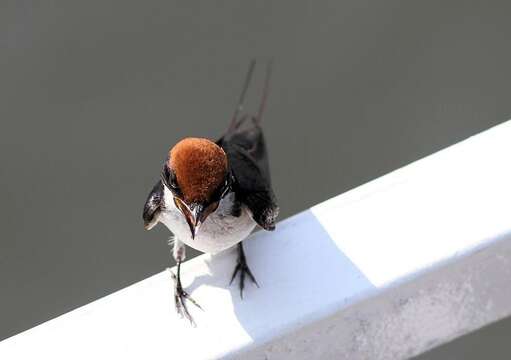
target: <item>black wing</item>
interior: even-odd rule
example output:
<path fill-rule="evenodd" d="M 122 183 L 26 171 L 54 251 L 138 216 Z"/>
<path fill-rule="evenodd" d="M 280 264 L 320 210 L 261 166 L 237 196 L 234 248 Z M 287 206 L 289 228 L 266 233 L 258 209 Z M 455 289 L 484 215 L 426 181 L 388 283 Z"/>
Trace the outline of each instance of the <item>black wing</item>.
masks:
<path fill-rule="evenodd" d="M 247 206 L 251 210 L 254 220 L 263 228 L 267 230 L 273 230 L 275 227 L 275 221 L 278 214 L 278 208 L 275 196 L 271 187 L 270 173 L 267 153 L 263 133 L 255 118 L 249 117 L 242 118 L 235 128 L 230 131 L 217 141 L 217 144 L 223 148 L 227 155 L 229 163 L 230 169 L 234 177 L 233 189 L 236 194 L 236 199 Z"/>
<path fill-rule="evenodd" d="M 157 224 L 160 211 L 161 211 L 163 203 L 163 197 L 164 187 L 160 179 L 155 185 L 149 194 L 144 207 L 143 213 L 144 227 L 148 230 L 155 226 Z"/>
<path fill-rule="evenodd" d="M 236 199 L 247 206 L 251 210 L 254 220 L 262 227 L 267 230 L 273 230 L 275 226 L 275 221 L 278 214 L 278 206 L 271 185 L 269 162 L 263 133 L 260 125 L 265 108 L 268 95 L 272 66 L 272 61 L 268 62 L 266 69 L 266 74 L 262 97 L 257 115 L 251 116 L 246 115 L 238 120 L 238 116 L 242 110 L 245 96 L 250 83 L 255 66 L 255 60 L 251 60 L 238 103 L 229 127 L 225 135 L 216 143 L 223 148 L 227 155 L 230 168 L 235 180 L 233 185 L 236 195 Z"/>

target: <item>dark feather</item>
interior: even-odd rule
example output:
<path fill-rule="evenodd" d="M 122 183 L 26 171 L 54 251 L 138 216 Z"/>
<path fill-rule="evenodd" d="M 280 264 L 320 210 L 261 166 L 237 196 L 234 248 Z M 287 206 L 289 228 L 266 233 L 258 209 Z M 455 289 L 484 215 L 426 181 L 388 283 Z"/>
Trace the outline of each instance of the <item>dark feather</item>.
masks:
<path fill-rule="evenodd" d="M 268 98 L 272 68 L 272 61 L 267 62 L 263 91 L 257 116 L 245 115 L 238 120 L 238 116 L 243 108 L 246 93 L 251 81 L 255 66 L 255 60 L 251 60 L 238 102 L 232 120 L 225 135 L 216 142 L 227 154 L 230 170 L 234 178 L 232 187 L 236 194 L 236 200 L 244 204 L 251 210 L 254 220 L 262 227 L 267 230 L 273 230 L 278 212 L 277 202 L 271 186 L 269 163 L 263 132 L 260 126 Z"/>
<path fill-rule="evenodd" d="M 275 227 L 275 221 L 278 214 L 278 208 L 275 196 L 271 187 L 271 183 L 269 165 L 265 142 L 262 130 L 258 122 L 255 118 L 245 116 L 237 122 L 236 126 L 232 127 L 222 138 L 217 141 L 217 144 L 223 148 L 227 155 L 230 168 L 234 178 L 233 189 L 235 191 L 237 200 L 244 204 L 251 210 L 254 220 L 262 227 L 267 230 L 273 230 Z"/>
<path fill-rule="evenodd" d="M 147 228 L 151 228 L 157 222 L 158 216 L 162 208 L 164 188 L 163 187 L 162 181 L 159 180 L 155 185 L 149 194 L 144 207 L 143 214 L 144 226 Z"/>

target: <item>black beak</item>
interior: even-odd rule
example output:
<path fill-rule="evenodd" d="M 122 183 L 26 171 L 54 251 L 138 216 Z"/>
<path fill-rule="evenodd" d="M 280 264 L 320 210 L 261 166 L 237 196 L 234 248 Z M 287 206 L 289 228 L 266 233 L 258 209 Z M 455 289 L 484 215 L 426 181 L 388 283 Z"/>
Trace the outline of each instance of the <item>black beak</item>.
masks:
<path fill-rule="evenodd" d="M 193 238 L 194 240 L 198 232 L 202 223 L 203 223 L 207 216 L 204 211 L 204 205 L 197 203 L 192 203 L 189 207 L 185 202 L 178 198 L 174 198 L 174 201 L 179 210 L 181 211 L 185 218 L 190 228 L 192 240 Z"/>
<path fill-rule="evenodd" d="M 196 236 L 204 219 L 203 218 L 203 206 L 199 204 L 195 204 L 191 206 L 191 211 L 189 212 L 189 216 L 186 216 L 187 221 L 190 228 L 192 239 L 195 239 Z"/>

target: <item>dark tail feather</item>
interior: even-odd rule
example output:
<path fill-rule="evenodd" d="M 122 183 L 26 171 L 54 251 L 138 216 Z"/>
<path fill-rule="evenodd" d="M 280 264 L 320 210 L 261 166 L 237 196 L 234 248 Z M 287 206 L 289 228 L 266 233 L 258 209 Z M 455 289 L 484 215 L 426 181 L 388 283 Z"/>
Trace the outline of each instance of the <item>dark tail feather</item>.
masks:
<path fill-rule="evenodd" d="M 261 101 L 257 115 L 256 120 L 259 125 L 261 123 L 263 114 L 266 107 L 267 100 L 269 93 L 270 87 L 270 83 L 272 72 L 273 63 L 273 59 L 272 59 L 268 61 L 266 68 L 266 72 L 264 86 Z"/>
<path fill-rule="evenodd" d="M 235 109 L 232 119 L 227 132 L 233 131 L 237 124 L 237 119 L 240 112 L 242 111 L 246 93 L 251 81 L 254 70 L 256 63 L 255 59 L 252 59 L 249 65 L 240 97 Z"/>

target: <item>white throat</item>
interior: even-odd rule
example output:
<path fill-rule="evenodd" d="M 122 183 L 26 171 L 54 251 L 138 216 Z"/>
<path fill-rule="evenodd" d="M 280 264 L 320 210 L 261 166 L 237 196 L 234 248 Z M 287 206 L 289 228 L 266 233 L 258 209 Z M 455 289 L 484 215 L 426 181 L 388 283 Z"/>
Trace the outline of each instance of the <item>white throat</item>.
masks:
<path fill-rule="evenodd" d="M 183 215 L 174 203 L 172 192 L 164 186 L 164 201 L 165 207 L 160 216 L 160 221 L 181 241 L 193 248 L 202 252 L 211 253 L 216 253 L 226 249 L 235 245 L 246 238 L 254 228 L 256 224 L 252 217 L 248 208 L 242 205 L 241 214 L 238 218 L 231 215 L 231 211 L 234 201 L 234 193 L 227 194 L 221 201 L 216 211 L 208 216 L 194 239 L 192 239 L 189 227 Z"/>

